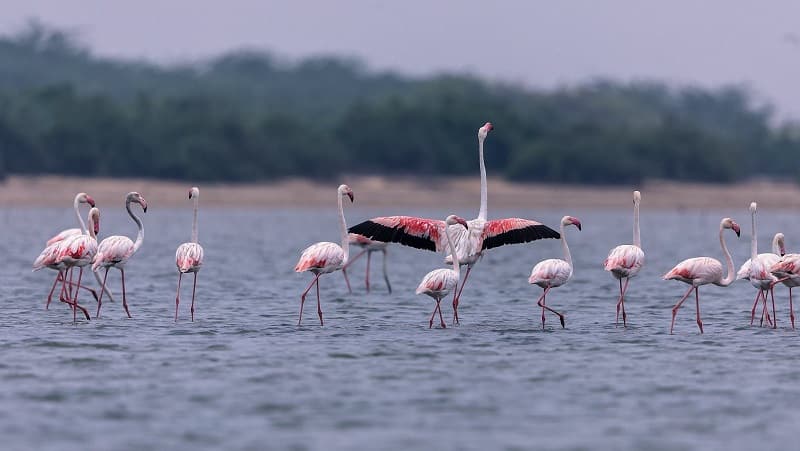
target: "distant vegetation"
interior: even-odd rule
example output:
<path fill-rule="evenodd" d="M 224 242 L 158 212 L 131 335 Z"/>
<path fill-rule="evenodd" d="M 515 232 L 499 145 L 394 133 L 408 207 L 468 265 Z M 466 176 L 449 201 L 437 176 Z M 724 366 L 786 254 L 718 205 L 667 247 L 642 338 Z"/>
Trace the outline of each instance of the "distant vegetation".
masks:
<path fill-rule="evenodd" d="M 526 181 L 581 182 L 595 184 L 628 184 L 651 178 L 700 181 L 732 181 L 754 176 L 799 178 L 800 128 L 797 123 L 776 123 L 768 106 L 757 106 L 745 88 L 727 87 L 711 90 L 689 87 L 672 87 L 656 82 L 622 83 L 599 81 L 552 91 L 540 91 L 483 81 L 463 74 L 419 79 L 370 71 L 357 61 L 338 58 L 317 58 L 291 63 L 260 51 L 235 51 L 206 61 L 168 66 L 95 57 L 68 33 L 31 23 L 23 32 L 0 38 L 0 174 L 51 174 L 152 177 L 197 180 L 251 181 L 298 175 L 325 180 L 347 173 L 436 175 L 477 174 L 476 129 L 489 119 L 497 128 L 487 142 L 487 164 L 490 174 Z"/>

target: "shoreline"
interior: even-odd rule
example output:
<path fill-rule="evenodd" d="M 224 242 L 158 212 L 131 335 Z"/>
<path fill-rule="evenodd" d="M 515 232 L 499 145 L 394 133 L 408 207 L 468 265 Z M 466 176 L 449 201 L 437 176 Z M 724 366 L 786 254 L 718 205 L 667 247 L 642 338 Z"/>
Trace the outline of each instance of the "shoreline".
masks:
<path fill-rule="evenodd" d="M 669 209 L 743 208 L 753 201 L 758 201 L 760 207 L 770 209 L 800 208 L 800 186 L 792 182 L 755 181 L 727 185 L 650 181 L 636 187 L 512 183 L 499 178 L 488 178 L 489 202 L 493 208 L 549 208 L 556 209 L 570 207 L 593 208 L 627 208 L 633 189 L 641 190 L 646 208 Z M 187 182 L 164 181 L 145 179 L 125 179 L 48 176 L 9 176 L 0 185 L 0 207 L 25 206 L 62 206 L 70 204 L 76 192 L 88 192 L 99 204 L 112 204 L 121 200 L 128 191 L 140 191 L 149 202 L 167 206 L 185 206 L 188 189 L 192 186 Z M 386 206 L 434 208 L 449 205 L 456 207 L 476 206 L 481 198 L 479 177 L 444 177 L 435 179 L 403 177 L 351 176 L 340 178 L 353 187 L 358 207 L 381 207 Z M 337 182 L 318 182 L 305 179 L 285 179 L 276 182 L 242 183 L 205 183 L 200 185 L 203 205 L 214 207 L 323 207 L 332 205 Z"/>

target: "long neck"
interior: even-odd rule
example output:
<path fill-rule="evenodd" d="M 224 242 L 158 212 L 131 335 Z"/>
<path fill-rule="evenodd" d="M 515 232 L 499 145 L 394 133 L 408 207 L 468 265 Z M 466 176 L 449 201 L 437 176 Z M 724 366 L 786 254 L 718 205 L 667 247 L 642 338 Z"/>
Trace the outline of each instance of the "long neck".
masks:
<path fill-rule="evenodd" d="M 635 201 L 634 206 L 634 215 L 633 238 L 633 244 L 641 249 L 640 229 L 639 216 L 639 203 Z"/>
<path fill-rule="evenodd" d="M 736 274 L 734 270 L 734 264 L 731 256 L 726 245 L 723 234 L 724 228 L 720 227 L 719 238 L 722 249 L 726 260 L 727 268 L 727 276 L 717 285 L 724 286 L 728 286 L 734 281 Z"/>
<path fill-rule="evenodd" d="M 81 230 L 82 235 L 87 233 L 87 231 L 86 225 L 84 222 L 80 214 L 79 207 L 79 199 L 76 197 L 74 201 L 74 211 L 79 223 Z"/>
<path fill-rule="evenodd" d="M 349 244 L 347 228 L 344 214 L 343 209 L 343 196 L 339 192 L 338 199 L 338 206 L 340 219 L 341 241 L 341 246 L 343 250 L 344 254 L 344 258 L 342 264 L 345 265 L 349 260 Z"/>
<path fill-rule="evenodd" d="M 565 225 L 562 223 L 560 227 L 561 241 L 562 247 L 564 254 L 564 258 L 571 268 L 572 264 L 571 255 L 567 244 L 565 230 Z"/>
<path fill-rule="evenodd" d="M 198 223 L 197 219 L 198 215 L 198 205 L 199 201 L 198 197 L 195 197 L 194 200 L 193 217 L 192 232 L 191 240 L 194 244 L 198 242 Z"/>
<path fill-rule="evenodd" d="M 97 238 L 96 234 L 95 233 L 95 225 L 94 221 L 91 216 L 88 219 L 89 224 L 88 229 L 88 233 L 91 238 L 96 240 Z"/>
<path fill-rule="evenodd" d="M 445 225 L 445 234 L 448 244 L 450 253 L 452 256 L 453 268 L 454 273 L 455 271 L 456 278 L 460 280 L 460 264 L 454 243 L 449 230 L 450 226 Z"/>
<path fill-rule="evenodd" d="M 772 253 L 776 254 L 777 255 L 781 255 L 781 251 L 778 239 L 777 233 L 773 239 L 772 246 Z"/>
<path fill-rule="evenodd" d="M 136 224 L 138 228 L 138 232 L 137 237 L 134 243 L 133 253 L 137 252 L 142 243 L 144 238 L 144 231 L 143 224 L 139 217 L 136 216 L 131 209 L 131 201 L 126 199 L 126 209 L 128 213 Z"/>
<path fill-rule="evenodd" d="M 752 231 L 751 238 L 751 261 L 754 261 L 758 254 L 757 247 L 757 234 L 756 229 L 755 212 L 751 212 L 751 222 L 752 226 L 751 231 Z"/>
<path fill-rule="evenodd" d="M 483 220 L 487 220 L 487 181 L 484 159 L 484 139 L 479 138 L 479 158 L 481 182 L 481 200 L 478 218 Z"/>

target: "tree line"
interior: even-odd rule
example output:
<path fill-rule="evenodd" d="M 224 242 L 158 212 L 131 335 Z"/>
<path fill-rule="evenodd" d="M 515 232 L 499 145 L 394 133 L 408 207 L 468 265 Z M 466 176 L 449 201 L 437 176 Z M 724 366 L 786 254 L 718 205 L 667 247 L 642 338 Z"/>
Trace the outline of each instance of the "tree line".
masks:
<path fill-rule="evenodd" d="M 485 145 L 489 172 L 515 180 L 601 184 L 627 184 L 653 179 L 730 182 L 754 176 L 798 178 L 798 167 L 792 164 L 800 153 L 800 126 L 792 121 L 777 122 L 769 105 L 757 104 L 749 90 L 738 85 L 707 89 L 648 81 L 628 83 L 600 80 L 548 91 L 486 81 L 462 74 L 417 78 L 370 71 L 357 60 L 326 57 L 290 62 L 265 52 L 235 51 L 204 61 L 162 66 L 144 62 L 95 57 L 71 33 L 34 23 L 18 33 L 0 38 L 0 174 L 48 174 L 151 177 L 203 181 L 252 181 L 297 176 L 328 180 L 346 174 L 446 175 L 476 173 L 476 129 L 488 119 L 497 127 Z"/>

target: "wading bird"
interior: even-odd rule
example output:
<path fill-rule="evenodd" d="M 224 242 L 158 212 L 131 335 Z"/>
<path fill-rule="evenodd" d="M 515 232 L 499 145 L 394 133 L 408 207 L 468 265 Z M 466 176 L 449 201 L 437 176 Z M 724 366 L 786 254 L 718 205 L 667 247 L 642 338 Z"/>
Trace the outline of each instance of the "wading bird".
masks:
<path fill-rule="evenodd" d="M 79 273 L 76 286 L 80 286 L 84 267 L 89 265 L 93 262 L 98 250 L 98 246 L 96 238 L 99 231 L 99 210 L 94 206 L 90 211 L 88 218 L 88 229 L 87 233 L 73 236 L 64 239 L 60 245 L 55 261 L 56 265 L 63 265 L 64 269 L 61 276 L 66 280 L 66 273 L 70 272 L 70 283 L 72 278 L 72 273 L 75 267 L 79 267 Z M 73 322 L 76 322 L 77 309 L 80 308 L 88 318 L 88 311 L 78 305 L 78 301 L 79 289 L 75 289 L 74 298 L 71 297 L 71 290 L 66 290 L 66 283 L 62 281 L 62 295 L 65 290 L 73 308 Z"/>
<path fill-rule="evenodd" d="M 196 187 L 192 187 L 189 192 L 189 199 L 193 201 L 193 217 L 191 241 L 182 244 L 177 248 L 176 255 L 176 265 L 178 269 L 179 275 L 175 305 L 175 320 L 177 323 L 178 317 L 178 310 L 180 294 L 181 278 L 183 273 L 194 273 L 191 307 L 190 306 L 191 319 L 193 322 L 197 275 L 203 263 L 204 252 L 202 247 L 198 242 L 198 228 L 197 221 L 199 197 L 199 189 Z"/>
<path fill-rule="evenodd" d="M 616 307 L 616 316 L 615 325 L 618 324 L 620 309 L 622 311 L 623 323 L 627 327 L 627 319 L 624 302 L 624 297 L 627 290 L 630 279 L 636 276 L 644 264 L 645 256 L 641 246 L 639 219 L 639 206 L 641 199 L 641 195 L 639 191 L 634 191 L 633 196 L 634 212 L 633 241 L 633 245 L 620 245 L 612 249 L 604 262 L 604 267 L 606 271 L 610 271 L 613 276 L 619 281 L 620 293 Z M 622 280 L 625 279 L 624 286 Z"/>
<path fill-rule="evenodd" d="M 773 308 L 773 320 L 775 315 L 774 298 L 774 285 L 777 279 L 770 271 L 770 268 L 779 261 L 781 257 L 785 255 L 784 238 L 783 232 L 775 234 L 772 244 L 772 253 L 764 253 L 758 254 L 757 249 L 757 235 L 755 227 L 755 216 L 757 205 L 754 201 L 750 206 L 751 214 L 751 219 L 753 227 L 751 237 L 751 258 L 744 262 L 737 273 L 737 280 L 742 279 L 748 280 L 752 285 L 758 289 L 751 312 L 751 326 L 753 323 L 759 299 L 763 297 L 764 308 L 762 311 L 761 325 L 766 315 L 769 324 L 771 323 L 766 306 L 767 300 L 765 295 L 768 290 L 772 298 Z M 756 266 L 751 265 L 754 259 L 759 262 Z M 756 253 L 757 257 L 753 257 Z"/>
<path fill-rule="evenodd" d="M 431 328 L 437 311 L 439 312 L 440 323 L 442 328 L 447 328 L 442 317 L 440 301 L 452 291 L 456 290 L 458 286 L 460 275 L 460 263 L 458 259 L 458 254 L 455 250 L 449 227 L 444 229 L 445 240 L 453 258 L 452 261 L 453 269 L 442 268 L 431 271 L 425 275 L 416 290 L 416 295 L 425 294 L 431 297 L 435 300 L 436 304 L 429 323 L 429 328 Z M 444 221 L 447 226 L 454 225 L 462 225 L 466 230 L 468 226 L 465 220 L 455 215 L 450 215 Z"/>
<path fill-rule="evenodd" d="M 349 233 L 349 244 L 354 245 L 362 249 L 359 253 L 352 257 L 342 269 L 342 272 L 349 292 L 353 292 L 352 291 L 346 270 L 353 263 L 364 254 L 367 253 L 367 260 L 365 280 L 366 290 L 369 294 L 370 290 L 370 284 L 369 280 L 371 255 L 374 252 L 381 252 L 383 256 L 382 264 L 383 276 L 387 286 L 388 291 L 391 295 L 392 289 L 389 281 L 387 269 L 387 248 L 389 243 L 376 241 L 354 233 Z"/>
<path fill-rule="evenodd" d="M 789 288 L 789 296 L 790 318 L 792 329 L 795 329 L 795 318 L 793 310 L 792 289 L 800 285 L 800 254 L 786 254 L 776 263 L 770 269 L 771 273 L 778 278 L 777 283 L 782 283 Z"/>

